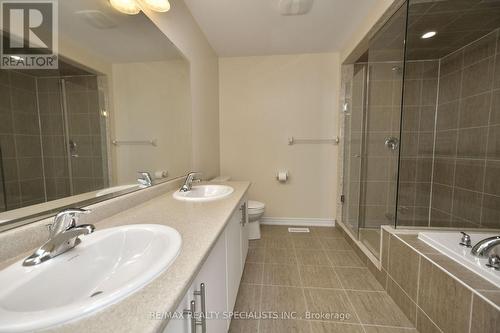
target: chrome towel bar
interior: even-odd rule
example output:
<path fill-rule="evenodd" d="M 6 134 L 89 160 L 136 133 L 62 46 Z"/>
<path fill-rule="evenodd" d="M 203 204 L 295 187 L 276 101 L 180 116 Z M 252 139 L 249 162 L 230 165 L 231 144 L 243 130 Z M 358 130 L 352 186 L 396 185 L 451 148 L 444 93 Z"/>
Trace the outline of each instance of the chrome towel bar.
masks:
<path fill-rule="evenodd" d="M 329 144 L 338 145 L 340 140 L 338 136 L 331 139 L 299 139 L 292 137 L 288 138 L 288 145 L 301 144 Z"/>
<path fill-rule="evenodd" d="M 141 140 L 135 141 L 117 140 L 112 140 L 112 144 L 116 146 L 121 145 L 146 145 L 157 146 L 157 140 L 155 139 L 151 140 Z"/>

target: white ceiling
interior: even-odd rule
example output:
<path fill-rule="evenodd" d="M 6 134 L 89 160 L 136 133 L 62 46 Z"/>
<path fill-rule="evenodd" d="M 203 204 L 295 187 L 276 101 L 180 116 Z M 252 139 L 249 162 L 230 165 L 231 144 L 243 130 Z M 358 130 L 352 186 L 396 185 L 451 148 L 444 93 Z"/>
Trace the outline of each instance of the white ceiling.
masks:
<path fill-rule="evenodd" d="M 194 17 L 206 35 L 211 45 L 220 56 L 240 56 L 326 52 L 339 50 L 363 20 L 378 0 L 315 0 L 312 9 L 308 14 L 301 16 L 281 16 L 278 10 L 279 0 L 185 0 Z"/>
<path fill-rule="evenodd" d="M 167 37 L 142 13 L 135 15 L 128 15 L 122 14 L 112 8 L 107 0 L 65 0 L 59 2 L 59 33 L 63 40 L 71 40 L 83 48 L 113 63 L 158 61 L 182 57 L 180 53 Z M 76 13 L 83 10 L 96 10 L 102 13 L 108 22 L 115 26 L 104 29 L 93 26 L 81 15 Z"/>

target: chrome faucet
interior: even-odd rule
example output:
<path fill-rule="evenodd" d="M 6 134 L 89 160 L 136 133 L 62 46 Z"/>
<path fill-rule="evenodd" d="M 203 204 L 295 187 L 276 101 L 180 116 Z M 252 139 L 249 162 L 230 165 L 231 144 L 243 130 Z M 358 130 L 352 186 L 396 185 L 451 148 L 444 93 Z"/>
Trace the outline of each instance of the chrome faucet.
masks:
<path fill-rule="evenodd" d="M 181 192 L 187 192 L 191 190 L 192 188 L 192 183 L 196 181 L 201 181 L 201 173 L 199 172 L 191 172 L 187 174 L 186 179 L 184 183 L 180 189 Z"/>
<path fill-rule="evenodd" d="M 139 176 L 137 180 L 140 185 L 141 186 L 145 187 L 149 187 L 153 185 L 152 177 L 151 176 L 149 172 L 138 172 Z"/>
<path fill-rule="evenodd" d="M 23 266 L 34 266 L 46 261 L 66 252 L 79 244 L 81 241 L 78 237 L 82 235 L 86 235 L 92 233 L 95 229 L 94 225 L 88 224 L 77 225 L 77 217 L 81 214 L 87 214 L 92 211 L 76 208 L 71 208 L 62 211 L 57 214 L 54 219 L 54 223 L 49 226 L 50 235 L 48 240 L 30 256 L 23 261 Z"/>
<path fill-rule="evenodd" d="M 494 236 L 482 240 L 480 241 L 472 247 L 471 254 L 478 257 L 483 258 L 488 258 L 490 253 L 494 247 L 499 246 L 500 244 L 500 236 Z"/>

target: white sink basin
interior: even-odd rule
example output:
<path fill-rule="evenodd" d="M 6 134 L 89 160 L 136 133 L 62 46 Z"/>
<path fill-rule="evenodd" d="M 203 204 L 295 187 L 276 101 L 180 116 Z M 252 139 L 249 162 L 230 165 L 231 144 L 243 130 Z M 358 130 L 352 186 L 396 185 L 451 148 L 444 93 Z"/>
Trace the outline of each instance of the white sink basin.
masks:
<path fill-rule="evenodd" d="M 224 185 L 200 185 L 196 186 L 193 186 L 190 191 L 184 192 L 178 191 L 174 192 L 173 197 L 178 200 L 197 202 L 203 202 L 217 200 L 221 199 L 230 195 L 234 190 L 232 187 Z"/>
<path fill-rule="evenodd" d="M 160 225 L 146 224 L 142 225 L 131 225 L 101 230 L 81 238 L 81 244 L 67 252 L 36 266 L 24 267 L 21 260 L 0 272 L 0 332 L 20 332 L 40 330 L 82 317 L 117 302 L 146 285 L 168 268 L 180 252 L 182 242 L 180 234 L 173 228 Z"/>

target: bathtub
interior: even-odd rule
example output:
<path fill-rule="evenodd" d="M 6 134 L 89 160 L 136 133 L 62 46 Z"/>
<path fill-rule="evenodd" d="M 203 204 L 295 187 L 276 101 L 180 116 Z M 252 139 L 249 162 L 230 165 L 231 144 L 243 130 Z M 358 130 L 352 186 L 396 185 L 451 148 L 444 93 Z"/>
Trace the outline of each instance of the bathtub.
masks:
<path fill-rule="evenodd" d="M 418 238 L 437 250 L 469 269 L 478 274 L 496 286 L 500 288 L 500 271 L 495 270 L 486 266 L 488 259 L 479 258 L 471 255 L 471 248 L 469 248 L 459 245 L 462 235 L 457 231 L 451 232 L 421 232 L 418 234 Z M 472 247 L 479 241 L 486 238 L 499 235 L 499 233 L 482 233 L 470 232 L 471 241 Z"/>

